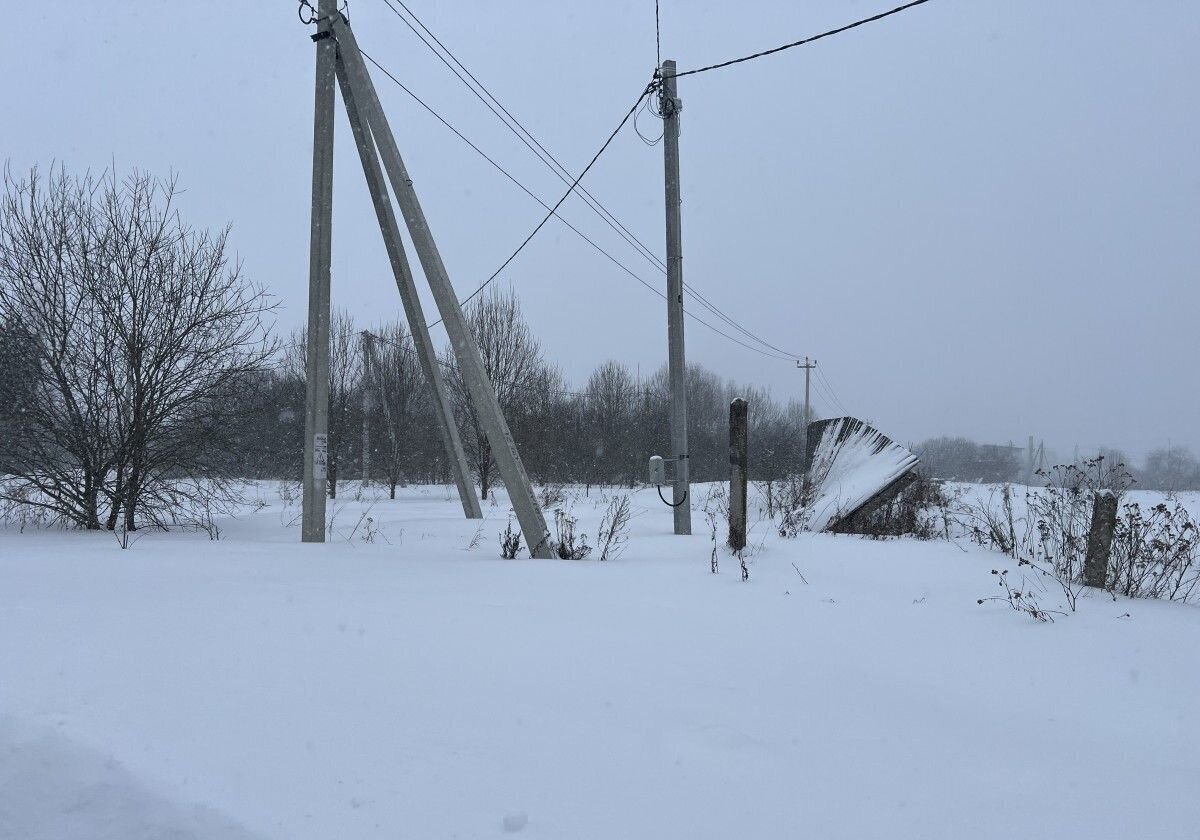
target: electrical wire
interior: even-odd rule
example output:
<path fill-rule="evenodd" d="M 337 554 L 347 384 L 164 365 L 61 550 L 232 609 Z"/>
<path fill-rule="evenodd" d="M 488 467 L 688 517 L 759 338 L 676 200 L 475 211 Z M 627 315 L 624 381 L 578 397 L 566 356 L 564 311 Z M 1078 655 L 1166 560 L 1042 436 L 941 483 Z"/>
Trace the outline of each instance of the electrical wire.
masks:
<path fill-rule="evenodd" d="M 422 99 L 401 82 L 375 59 L 360 48 L 360 52 L 391 81 L 438 120 L 485 160 L 503 174 L 527 195 L 558 218 L 562 223 L 616 266 L 661 299 L 666 300 L 665 294 L 618 260 L 610 253 L 582 232 L 557 212 L 557 206 L 553 208 L 530 190 L 471 141 Z M 753 352 L 772 358 L 791 360 L 792 356 L 770 354 L 737 339 L 685 308 L 685 315 L 720 336 Z M 439 319 L 426 325 L 429 329 L 441 323 Z M 707 301 L 696 292 L 701 303 L 707 306 Z"/>
<path fill-rule="evenodd" d="M 410 353 L 415 357 L 415 348 L 410 344 L 396 341 L 364 329 L 361 333 L 368 336 L 373 340 L 378 341 L 406 353 Z M 535 391 L 579 398 L 589 398 L 589 393 L 559 389 L 539 389 L 534 386 L 511 386 L 518 390 Z M 439 366 L 451 371 L 458 371 L 458 365 L 436 357 L 436 361 Z M 378 360 L 375 365 L 380 366 Z"/>
<path fill-rule="evenodd" d="M 655 24 L 656 46 L 656 67 L 661 67 L 662 63 L 661 56 L 660 12 L 659 7 L 659 0 L 655 0 Z"/>
<path fill-rule="evenodd" d="M 842 402 L 824 370 L 820 365 L 817 369 L 819 378 L 824 384 L 835 402 L 841 411 L 845 414 L 849 413 Z"/>
<path fill-rule="evenodd" d="M 549 212 L 551 206 L 534 193 L 474 143 L 372 57 L 360 49 L 363 55 L 388 78 L 398 86 L 417 103 L 502 174 L 528 196 Z M 554 214 L 573 232 L 621 269 L 653 290 L 653 288 L 636 274 L 621 263 L 610 253 L 581 231 L 560 214 Z M 426 326 L 431 328 L 441 321 L 437 321 Z"/>
<path fill-rule="evenodd" d="M 644 98 L 653 91 L 655 83 L 651 82 L 642 92 L 632 106 L 625 114 L 596 153 L 555 204 L 516 249 L 493 273 L 486 281 L 459 303 L 463 306 L 483 291 L 517 256 L 557 211 L 606 150 L 629 119 L 634 114 Z"/>
<path fill-rule="evenodd" d="M 849 24 L 770 49 L 742 57 L 673 74 L 675 78 L 698 74 L 727 67 L 771 55 L 820 40 L 900 13 L 912 8 L 929 2 L 929 0 L 911 0 L 913 1 L 870 17 L 858 20 Z"/>
<path fill-rule="evenodd" d="M 459 80 L 477 98 L 545 165 L 565 183 L 570 183 L 568 170 L 457 57 L 433 31 L 401 0 L 394 1 L 413 21 L 408 20 L 393 4 L 392 0 L 382 0 L 385 4 Z M 661 272 L 666 273 L 666 264 L 586 188 L 579 184 L 577 195 L 612 229 Z M 697 298 L 701 306 L 739 333 L 790 360 L 796 358 L 798 354 L 788 352 L 766 341 L 743 326 L 724 312 L 693 286 L 685 281 L 684 288 Z M 652 145 L 659 141 L 649 141 L 641 134 L 635 117 L 634 126 L 641 140 Z M 661 118 L 662 114 L 652 109 L 654 97 L 650 95 L 646 101 L 652 112 Z M 433 42 L 445 52 L 445 57 L 434 47 Z M 510 175 L 497 165 L 500 170 L 511 179 Z M 451 65 L 451 60 L 462 72 Z M 658 16 L 656 8 L 656 30 Z"/>
<path fill-rule="evenodd" d="M 571 184 L 572 177 L 569 171 L 504 105 L 411 10 L 402 0 L 394 0 L 412 18 L 411 22 L 392 4 L 392 0 L 382 0 L 385 4 L 460 81 L 478 99 L 545 165 L 565 184 Z M 581 185 L 576 192 L 611 228 L 644 257 L 665 270 L 665 263 L 610 212 L 586 187 Z M 425 37 L 417 28 L 418 25 L 429 37 Z M 434 45 L 446 53 L 444 57 Z"/>

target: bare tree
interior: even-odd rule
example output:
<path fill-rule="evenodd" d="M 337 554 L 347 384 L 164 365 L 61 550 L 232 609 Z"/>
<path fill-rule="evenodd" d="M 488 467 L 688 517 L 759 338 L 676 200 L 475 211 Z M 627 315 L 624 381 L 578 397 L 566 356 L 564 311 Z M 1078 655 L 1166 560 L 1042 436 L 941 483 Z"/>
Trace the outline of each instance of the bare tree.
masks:
<path fill-rule="evenodd" d="M 520 426 L 519 418 L 530 395 L 546 384 L 548 376 L 540 345 L 524 319 L 518 299 L 513 291 L 492 288 L 468 305 L 465 315 L 479 347 L 487 374 L 494 388 L 502 411 L 514 430 Z M 495 463 L 491 448 L 472 406 L 468 390 L 451 351 L 448 347 L 443 353 L 443 363 L 449 370 L 448 379 L 460 425 L 464 430 L 464 444 L 480 484 L 482 498 L 487 499 Z"/>
<path fill-rule="evenodd" d="M 132 530 L 144 522 L 165 525 L 178 520 L 180 506 L 193 498 L 181 476 L 218 478 L 207 457 L 221 448 L 220 442 L 238 405 L 228 395 L 240 380 L 267 367 L 274 350 L 265 318 L 272 309 L 264 289 L 247 281 L 227 254 L 228 227 L 213 233 L 184 224 L 174 206 L 177 184 L 137 172 L 120 182 L 115 176 L 70 178 L 63 170 L 44 180 L 36 170 L 19 181 L 6 171 L 0 217 L 0 313 L 32 340 L 37 372 L 14 441 L 18 456 L 15 486 L 24 498 L 86 528 L 101 528 L 101 502 L 108 503 L 104 525 Z"/>
<path fill-rule="evenodd" d="M 385 470 L 391 498 L 395 498 L 395 487 L 415 468 L 418 458 L 425 454 L 419 430 L 420 420 L 431 417 L 432 405 L 411 337 L 402 324 L 392 323 L 372 331 L 380 340 L 373 343 L 373 369 L 367 372 L 366 386 L 375 390 L 376 421 L 384 431 L 383 440 L 376 446 L 383 449 Z"/>
<path fill-rule="evenodd" d="M 633 427 L 637 398 L 636 385 L 628 369 L 616 361 L 609 361 L 602 364 L 591 374 L 584 392 L 584 408 L 588 430 L 587 441 L 592 447 L 587 477 L 588 483 L 610 483 L 629 479 L 640 471 L 633 445 Z"/>
<path fill-rule="evenodd" d="M 1143 487 L 1172 491 L 1200 489 L 1200 463 L 1188 448 L 1176 445 L 1168 448 L 1155 449 L 1148 454 L 1139 476 Z"/>

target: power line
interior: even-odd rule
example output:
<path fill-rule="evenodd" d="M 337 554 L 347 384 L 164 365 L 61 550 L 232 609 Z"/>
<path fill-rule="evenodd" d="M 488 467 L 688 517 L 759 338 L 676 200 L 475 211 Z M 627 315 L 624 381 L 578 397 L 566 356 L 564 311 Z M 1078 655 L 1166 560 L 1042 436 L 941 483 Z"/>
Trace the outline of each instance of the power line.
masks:
<path fill-rule="evenodd" d="M 463 85 L 491 111 L 494 116 L 564 183 L 571 184 L 569 171 L 512 113 L 412 10 L 401 0 L 394 1 L 413 21 L 408 20 L 389 0 L 382 0 L 385 4 L 455 76 Z M 666 273 L 666 264 L 585 187 L 578 184 L 577 192 L 585 204 L 632 247 L 660 271 Z M 766 341 L 743 326 L 724 312 L 693 286 L 685 281 L 684 286 L 700 302 L 701 306 L 731 327 L 751 340 L 768 348 L 787 360 L 795 358 L 797 354 L 788 352 Z M 430 39 L 445 52 L 445 57 L 430 43 Z M 515 181 L 505 170 L 496 165 L 506 176 Z M 658 28 L 658 12 L 656 3 L 656 32 Z M 525 192 L 530 193 L 522 185 L 518 184 Z M 545 206 L 541 199 L 535 199 Z M 372 59 L 373 64 L 380 65 Z"/>
<path fill-rule="evenodd" d="M 839 408 L 830 394 L 823 386 L 820 378 L 814 378 L 812 381 L 816 388 L 822 401 L 827 405 L 831 412 L 837 410 L 844 412 L 844 409 Z"/>
<path fill-rule="evenodd" d="M 655 83 L 651 82 L 642 92 L 632 106 L 622 118 L 596 153 L 555 204 L 516 249 L 493 273 L 488 279 L 458 304 L 463 306 L 479 294 L 508 266 L 549 220 L 572 193 L 579 182 L 590 170 L 637 109 L 641 102 L 654 88 Z M 441 322 L 439 318 L 432 326 Z"/>
<path fill-rule="evenodd" d="M 367 53 L 362 53 L 372 64 L 447 128 L 527 195 L 547 210 L 551 209 L 550 205 L 534 193 L 450 123 Z M 656 289 L 619 261 L 601 246 L 581 231 L 560 214 L 555 213 L 561 222 L 587 243 L 632 277 L 661 295 Z M 440 323 L 440 319 L 426 326 L 431 327 Z"/>
<path fill-rule="evenodd" d="M 531 392 L 536 391 L 564 396 L 568 396 L 580 398 L 588 398 L 588 393 L 554 388 L 540 389 L 535 386 L 523 386 L 510 383 L 508 387 Z M 363 334 L 369 336 L 373 339 L 406 353 L 411 353 L 415 357 L 415 348 L 410 344 L 394 340 L 368 330 L 362 330 Z M 455 364 L 436 357 L 437 364 L 445 369 L 457 372 L 459 367 Z"/>
<path fill-rule="evenodd" d="M 501 123 L 565 184 L 571 184 L 570 172 L 498 99 L 457 57 L 402 0 L 394 0 L 412 18 L 411 22 L 392 5 L 392 0 L 382 0 L 385 4 L 457 78 L 469 91 L 485 105 Z M 643 256 L 665 270 L 665 264 L 585 187 L 581 185 L 577 191 L 581 199 L 613 229 Z M 430 43 L 430 38 L 444 52 L 445 56 Z M 415 27 L 420 27 L 429 38 Z"/>
<path fill-rule="evenodd" d="M 930 0 L 911 0 L 913 1 L 892 9 L 816 35 L 810 36 L 800 40 L 742 57 L 674 74 L 676 78 L 710 71 L 749 61 L 811 43 L 824 38 L 842 33 L 869 23 L 875 22 L 923 4 Z"/>
<path fill-rule="evenodd" d="M 817 371 L 819 380 L 822 381 L 833 400 L 841 411 L 847 414 L 849 413 L 838 396 L 827 376 L 822 368 L 818 368 Z"/>
<path fill-rule="evenodd" d="M 370 55 L 360 49 L 363 55 L 390 80 L 438 120 L 485 160 L 503 174 L 526 194 L 555 216 L 572 231 L 620 269 L 660 298 L 665 300 L 664 293 L 618 260 L 609 252 L 579 230 L 553 208 L 530 190 L 488 155 L 399 80 Z M 793 356 L 777 356 L 745 343 L 723 331 L 691 312 L 685 310 L 685 315 L 718 335 L 751 351 L 768 357 L 790 360 Z M 441 323 L 439 319 L 426 325 L 428 329 Z M 703 297 L 696 293 L 703 304 Z"/>
<path fill-rule="evenodd" d="M 656 45 L 656 67 L 661 67 L 662 63 L 661 56 L 660 14 L 659 5 L 659 0 L 655 0 L 655 23 Z"/>

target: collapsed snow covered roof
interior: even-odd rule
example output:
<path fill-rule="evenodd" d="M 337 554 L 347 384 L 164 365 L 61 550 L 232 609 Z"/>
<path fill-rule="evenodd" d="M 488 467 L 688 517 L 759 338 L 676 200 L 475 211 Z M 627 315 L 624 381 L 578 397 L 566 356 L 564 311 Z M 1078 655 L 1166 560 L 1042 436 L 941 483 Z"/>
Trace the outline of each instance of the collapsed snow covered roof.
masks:
<path fill-rule="evenodd" d="M 814 532 L 837 530 L 839 525 L 847 523 L 857 515 L 866 514 L 901 490 L 909 481 L 919 460 L 915 455 L 863 421 L 849 416 L 813 422 L 808 431 L 809 479 L 813 489 L 812 515 L 807 527 Z"/>

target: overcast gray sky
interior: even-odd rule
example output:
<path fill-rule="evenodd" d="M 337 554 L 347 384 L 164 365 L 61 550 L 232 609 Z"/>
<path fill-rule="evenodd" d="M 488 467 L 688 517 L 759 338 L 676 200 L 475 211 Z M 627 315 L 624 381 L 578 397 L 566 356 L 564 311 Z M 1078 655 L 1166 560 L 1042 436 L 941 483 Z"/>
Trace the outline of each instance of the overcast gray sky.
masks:
<path fill-rule="evenodd" d="M 1001 443 L 1034 434 L 1056 447 L 1120 445 L 1137 458 L 1168 441 L 1200 445 L 1200 394 L 1196 374 L 1200 209 L 1199 4 L 1183 0 L 1134 3 L 1030 0 L 936 0 L 899 16 L 780 55 L 680 80 L 685 280 L 774 345 L 818 359 L 846 407 L 903 442 L 946 433 Z M 230 222 L 246 271 L 278 295 L 285 330 L 301 322 L 306 304 L 314 49 L 291 0 L 231 4 L 138 0 L 117 4 L 40 0 L 11 21 L 0 58 L 4 157 L 17 169 L 59 161 L 73 170 L 135 167 L 180 175 L 188 219 L 206 227 Z M 582 168 L 645 84 L 655 63 L 653 0 L 494 3 L 405 0 L 419 16 L 570 170 Z M 650 371 L 665 361 L 665 304 L 553 220 L 501 277 L 518 292 L 548 355 L 576 382 L 607 357 Z M 376 81 L 456 288 L 464 294 L 492 273 L 545 212 L 386 80 Z M 663 54 L 686 69 L 774 46 L 896 5 L 894 0 L 717 3 L 662 0 Z M 378 0 L 351 0 L 349 12 L 361 45 L 534 191 L 552 203 L 563 188 Z M 400 307 L 344 118 L 339 114 L 335 179 L 333 298 L 365 323 L 400 317 Z M 647 147 L 627 128 L 588 177 L 588 188 L 660 255 L 663 248 L 661 146 Z M 781 399 L 802 394 L 803 376 L 792 364 L 755 355 L 689 321 L 688 355 L 723 375 L 768 386 Z M 562 212 L 650 283 L 665 281 L 574 198 Z M 658 126 L 644 114 L 639 127 L 656 135 Z M 834 412 L 820 393 L 818 411 Z"/>

